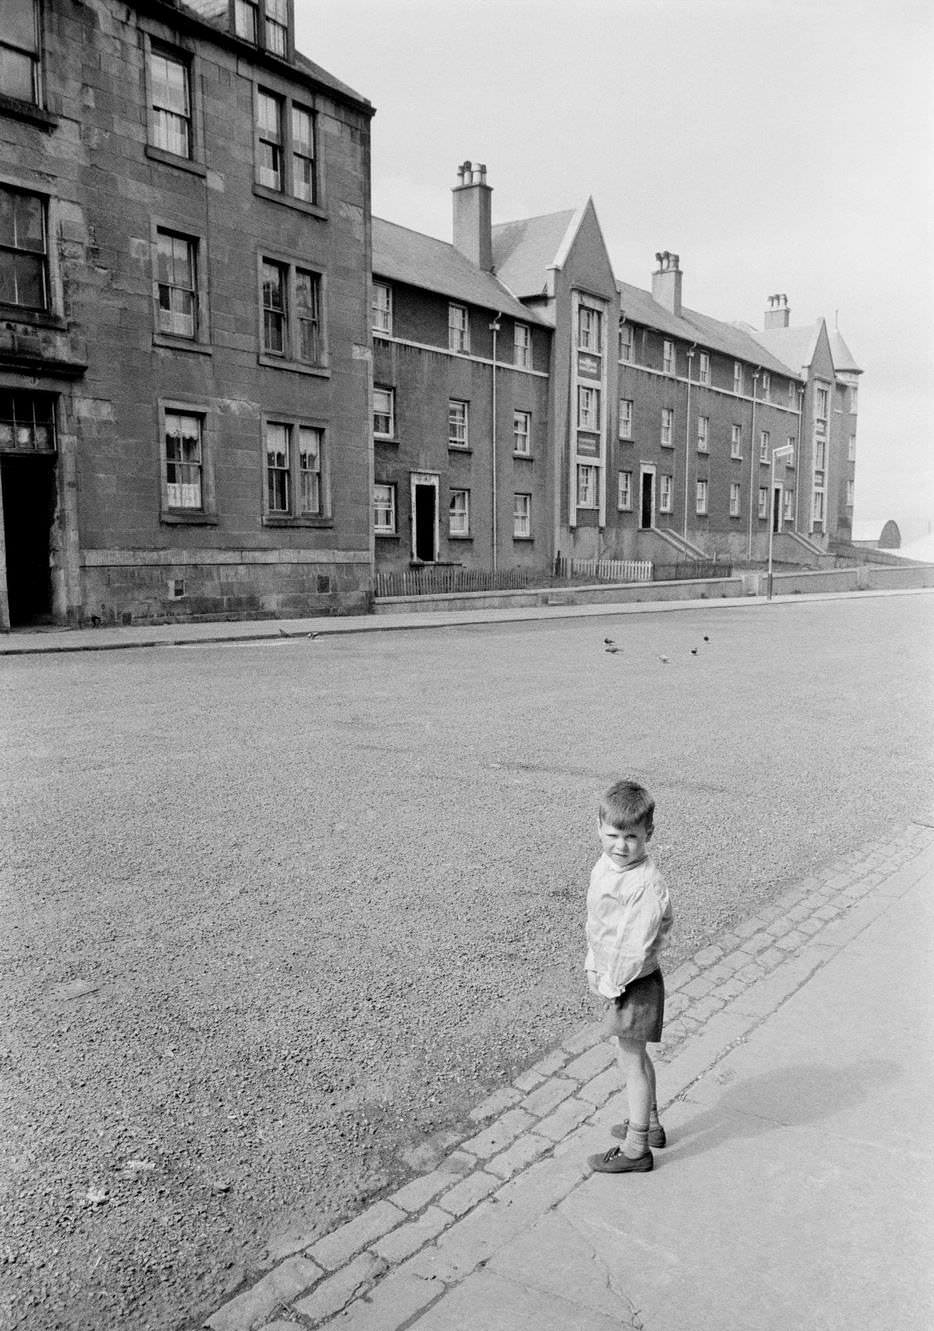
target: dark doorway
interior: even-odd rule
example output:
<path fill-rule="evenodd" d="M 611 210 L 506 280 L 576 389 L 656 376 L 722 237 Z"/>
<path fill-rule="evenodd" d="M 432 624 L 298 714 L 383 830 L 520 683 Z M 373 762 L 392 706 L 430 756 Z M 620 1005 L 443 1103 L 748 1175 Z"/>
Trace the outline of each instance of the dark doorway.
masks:
<path fill-rule="evenodd" d="M 641 479 L 640 527 L 647 530 L 653 526 L 654 510 L 654 485 L 655 477 L 653 472 L 642 471 Z"/>
<path fill-rule="evenodd" d="M 435 562 L 436 558 L 435 542 L 437 519 L 437 490 L 435 486 L 416 483 L 414 489 L 414 556 L 416 560 L 424 562 Z"/>
<path fill-rule="evenodd" d="M 55 509 L 55 463 L 52 457 L 5 456 L 0 461 L 0 481 L 2 485 L 6 572 L 11 627 L 50 622 L 52 614 L 50 531 Z"/>

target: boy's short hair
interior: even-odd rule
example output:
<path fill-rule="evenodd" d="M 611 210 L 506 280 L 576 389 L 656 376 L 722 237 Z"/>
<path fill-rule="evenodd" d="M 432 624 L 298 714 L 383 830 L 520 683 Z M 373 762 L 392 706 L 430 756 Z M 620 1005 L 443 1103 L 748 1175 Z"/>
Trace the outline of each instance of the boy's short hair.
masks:
<path fill-rule="evenodd" d="M 632 781 L 620 780 L 613 784 L 603 795 L 600 801 L 599 812 L 601 821 L 609 827 L 625 829 L 629 829 L 643 823 L 647 830 L 653 828 L 654 820 L 655 800 L 644 787 Z"/>

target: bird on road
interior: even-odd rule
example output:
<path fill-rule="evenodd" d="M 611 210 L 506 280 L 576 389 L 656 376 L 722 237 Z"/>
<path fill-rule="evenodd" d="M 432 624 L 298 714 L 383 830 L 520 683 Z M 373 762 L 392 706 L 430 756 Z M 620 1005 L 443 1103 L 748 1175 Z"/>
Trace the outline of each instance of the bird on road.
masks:
<path fill-rule="evenodd" d="M 669 663 L 669 659 L 666 655 L 662 655 L 658 658 L 661 663 L 665 663 L 665 664 Z"/>
<path fill-rule="evenodd" d="M 611 646 L 615 645 L 615 641 L 609 638 L 604 638 L 604 644 Z"/>
<path fill-rule="evenodd" d="M 703 638 L 704 642 L 709 642 L 710 640 L 709 636 L 704 634 Z"/>
<path fill-rule="evenodd" d="M 691 650 L 691 654 L 697 656 L 698 654 L 698 649 L 696 648 L 692 648 Z"/>
<path fill-rule="evenodd" d="M 610 644 L 604 647 L 605 652 L 612 654 L 619 653 L 620 649 L 614 645 Z"/>

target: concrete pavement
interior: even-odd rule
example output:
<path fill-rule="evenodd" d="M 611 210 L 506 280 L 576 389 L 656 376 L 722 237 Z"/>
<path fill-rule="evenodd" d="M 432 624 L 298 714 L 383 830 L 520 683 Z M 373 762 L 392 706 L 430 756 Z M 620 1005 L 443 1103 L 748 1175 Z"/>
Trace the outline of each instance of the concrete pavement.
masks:
<path fill-rule="evenodd" d="M 0 657 L 5 656 L 257 641 L 359 633 L 443 628 L 479 624 L 656 613 L 675 613 L 680 611 L 762 606 L 766 599 L 759 596 L 717 598 L 566 605 L 408 612 L 388 615 L 329 616 L 289 619 L 237 620 L 73 629 L 63 628 L 20 630 L 0 634 Z M 772 597 L 772 605 L 870 597 L 931 595 L 932 588 L 903 588 L 811 593 L 806 597 L 791 595 Z"/>
<path fill-rule="evenodd" d="M 612 1144 L 607 1127 L 625 1114 L 611 1047 L 590 1024 L 472 1111 L 469 1124 L 405 1184 L 326 1237 L 288 1232 L 270 1243 L 269 1272 L 205 1319 L 209 1331 L 408 1331 L 799 1331 L 925 1331 L 934 1324 L 934 1159 L 931 1087 L 934 1083 L 934 812 L 900 829 L 884 828 L 845 858 L 800 883 L 667 976 L 667 1025 L 657 1061 L 660 1103 L 669 1141 L 652 1174 L 617 1177 L 589 1173 L 586 1155 Z"/>

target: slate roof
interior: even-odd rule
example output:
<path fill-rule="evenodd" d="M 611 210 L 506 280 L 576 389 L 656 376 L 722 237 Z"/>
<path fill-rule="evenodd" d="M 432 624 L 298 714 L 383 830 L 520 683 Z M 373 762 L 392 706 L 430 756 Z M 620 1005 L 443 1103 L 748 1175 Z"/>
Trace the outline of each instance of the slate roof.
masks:
<path fill-rule="evenodd" d="M 817 320 L 814 324 L 784 327 L 753 331 L 753 338 L 774 355 L 779 357 L 799 373 L 812 363 L 820 331 L 822 320 Z"/>
<path fill-rule="evenodd" d="M 498 224 L 492 228 L 493 256 L 495 270 L 500 280 L 519 298 L 530 297 L 542 294 L 546 288 L 548 268 L 553 265 L 572 222 L 577 215 L 573 209 L 560 212 Z"/>
<path fill-rule="evenodd" d="M 742 325 L 724 322 L 685 307 L 679 317 L 654 299 L 650 292 L 618 281 L 622 313 L 628 319 L 689 342 L 695 342 L 706 349 L 718 351 L 735 359 L 761 366 L 772 373 L 797 376 L 799 372 L 793 363 L 760 344 L 758 336 Z"/>
<path fill-rule="evenodd" d="M 835 370 L 854 373 L 862 373 L 851 352 L 839 331 L 834 331 L 830 336 L 831 352 Z"/>
<path fill-rule="evenodd" d="M 524 322 L 542 323 L 535 312 L 523 306 L 496 276 L 477 267 L 451 244 L 384 220 L 374 216 L 372 228 L 372 268 L 375 276 L 404 283 L 514 317 Z"/>
<path fill-rule="evenodd" d="M 294 54 L 293 68 L 312 78 L 321 85 L 348 99 L 359 103 L 361 108 L 372 113 L 373 109 L 371 103 L 359 93 L 296 50 Z M 181 13 L 187 13 L 207 24 L 229 34 L 228 0 L 169 0 Z"/>

